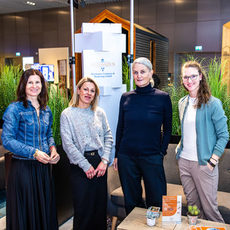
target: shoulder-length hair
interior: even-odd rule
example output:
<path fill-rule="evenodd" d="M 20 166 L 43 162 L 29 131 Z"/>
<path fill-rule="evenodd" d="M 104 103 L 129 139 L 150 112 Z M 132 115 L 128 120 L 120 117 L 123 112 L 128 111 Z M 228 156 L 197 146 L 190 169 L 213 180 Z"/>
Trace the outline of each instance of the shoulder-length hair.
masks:
<path fill-rule="evenodd" d="M 100 94 L 99 88 L 97 84 L 92 78 L 88 77 L 85 77 L 81 79 L 78 83 L 76 87 L 78 89 L 82 89 L 80 88 L 82 87 L 84 83 L 89 82 L 94 84 L 95 88 L 95 94 L 94 98 L 91 103 L 91 110 L 95 110 L 98 104 L 99 92 Z M 76 89 L 76 91 L 73 96 L 69 104 L 69 106 L 76 107 L 78 107 L 79 103 L 79 95 L 77 91 Z"/>
<path fill-rule="evenodd" d="M 40 94 L 38 96 L 38 100 L 41 109 L 45 109 L 48 101 L 48 94 L 46 84 L 44 77 L 41 72 L 35 69 L 29 69 L 25 71 L 24 71 L 20 79 L 19 84 L 17 88 L 17 101 L 21 101 L 25 107 L 28 107 L 28 104 L 26 92 L 26 87 L 28 80 L 31 75 L 36 75 L 40 77 L 42 86 Z"/>
<path fill-rule="evenodd" d="M 207 83 L 205 72 L 203 70 L 201 66 L 198 62 L 194 61 L 189 61 L 184 63 L 181 69 L 181 73 L 183 73 L 183 70 L 190 67 L 195 68 L 198 70 L 199 75 L 202 75 L 202 79 L 201 77 L 199 88 L 197 94 L 197 99 L 198 99 L 196 107 L 199 108 L 201 108 L 202 104 L 207 104 L 211 96 L 211 93 L 209 87 Z M 187 91 L 186 87 L 185 88 Z"/>

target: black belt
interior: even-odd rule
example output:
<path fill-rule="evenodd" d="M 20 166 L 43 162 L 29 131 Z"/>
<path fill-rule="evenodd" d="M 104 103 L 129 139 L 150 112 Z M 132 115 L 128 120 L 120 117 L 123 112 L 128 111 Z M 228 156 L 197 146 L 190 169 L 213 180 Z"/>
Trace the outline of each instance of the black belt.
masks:
<path fill-rule="evenodd" d="M 84 154 L 85 157 L 90 156 L 94 156 L 98 154 L 98 150 L 93 150 L 89 151 L 85 151 Z"/>

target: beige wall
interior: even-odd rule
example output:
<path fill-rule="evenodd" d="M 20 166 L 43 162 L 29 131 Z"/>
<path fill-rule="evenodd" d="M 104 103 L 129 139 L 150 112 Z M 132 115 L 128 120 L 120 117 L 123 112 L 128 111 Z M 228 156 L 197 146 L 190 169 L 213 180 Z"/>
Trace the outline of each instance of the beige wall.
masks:
<path fill-rule="evenodd" d="M 222 47 L 222 66 L 223 70 L 222 70 L 224 74 L 223 75 L 223 79 L 227 84 L 228 89 L 228 93 L 230 93 L 230 22 L 229 22 L 223 25 Z"/>
<path fill-rule="evenodd" d="M 67 76 L 67 86 L 69 89 L 69 71 L 70 71 L 68 62 L 69 58 L 69 48 L 67 47 L 62 47 L 58 48 L 44 48 L 38 49 L 39 57 L 39 63 L 42 64 L 53 64 L 54 66 L 54 83 L 59 83 L 59 77 L 58 79 L 59 74 L 58 69 L 58 60 L 66 60 L 67 62 L 67 70 L 66 68 Z"/>

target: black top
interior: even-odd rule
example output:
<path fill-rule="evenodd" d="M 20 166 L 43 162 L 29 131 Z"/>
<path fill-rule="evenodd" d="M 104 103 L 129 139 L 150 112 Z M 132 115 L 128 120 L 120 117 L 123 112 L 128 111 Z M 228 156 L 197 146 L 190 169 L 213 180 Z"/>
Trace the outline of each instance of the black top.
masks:
<path fill-rule="evenodd" d="M 136 90 L 129 92 L 123 94 L 120 101 L 120 106 L 116 137 L 116 158 L 118 153 L 121 154 L 136 156 L 149 155 L 154 155 L 162 153 L 165 155 L 171 135 L 172 125 L 172 107 L 170 98 L 168 93 L 159 90 L 151 87 L 150 83 L 147 87 L 137 87 Z"/>

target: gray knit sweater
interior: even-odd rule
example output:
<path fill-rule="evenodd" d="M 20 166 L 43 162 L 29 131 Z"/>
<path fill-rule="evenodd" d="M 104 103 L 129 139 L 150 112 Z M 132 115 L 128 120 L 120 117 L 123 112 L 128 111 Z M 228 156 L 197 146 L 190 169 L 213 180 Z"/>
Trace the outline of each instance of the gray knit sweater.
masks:
<path fill-rule="evenodd" d="M 105 159 L 109 161 L 113 142 L 113 138 L 106 116 L 105 112 L 98 106 L 95 111 L 92 111 L 90 107 L 86 109 L 82 109 L 77 107 L 68 107 L 62 112 L 60 122 L 60 128 L 61 132 L 62 144 L 63 148 L 67 155 L 69 159 L 71 164 L 75 164 L 82 168 L 85 172 L 89 169 L 91 165 L 88 161 L 84 156 L 84 151 L 94 150 L 98 150 L 99 155 Z"/>

